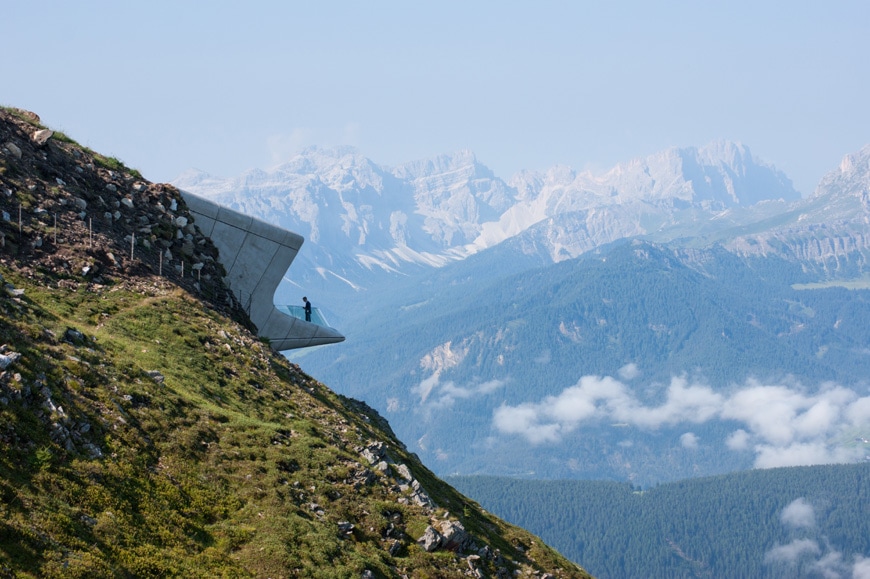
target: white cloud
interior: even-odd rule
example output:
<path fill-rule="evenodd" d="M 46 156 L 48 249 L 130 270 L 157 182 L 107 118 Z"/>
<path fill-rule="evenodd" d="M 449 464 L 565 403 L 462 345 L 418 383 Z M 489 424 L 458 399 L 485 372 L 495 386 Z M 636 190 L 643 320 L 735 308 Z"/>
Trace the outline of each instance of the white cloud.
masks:
<path fill-rule="evenodd" d="M 635 400 L 630 398 L 630 404 L 621 404 L 613 408 L 614 418 L 639 426 L 654 429 L 666 424 L 676 424 L 684 422 L 702 423 L 717 415 L 722 405 L 722 396 L 712 391 L 709 387 L 688 385 L 684 378 L 673 378 L 667 390 L 665 403 L 657 407 L 645 407 Z"/>
<path fill-rule="evenodd" d="M 742 429 L 738 429 L 731 434 L 726 440 L 726 445 L 729 449 L 737 451 L 747 449 L 749 446 L 749 442 L 751 437 L 749 433 Z"/>
<path fill-rule="evenodd" d="M 295 154 L 301 150 L 316 143 L 318 139 L 316 130 L 311 128 L 305 128 L 301 127 L 293 129 L 289 134 L 278 134 L 272 135 L 267 138 L 267 146 L 269 151 L 271 164 L 276 165 L 285 162 Z"/>
<path fill-rule="evenodd" d="M 856 400 L 851 404 L 850 404 L 845 414 L 848 420 L 853 424 L 870 423 L 870 396 Z"/>
<path fill-rule="evenodd" d="M 491 380 L 486 382 L 476 385 L 474 389 L 476 393 L 483 394 L 488 394 L 495 391 L 499 389 L 505 385 L 505 381 L 501 380 Z"/>
<path fill-rule="evenodd" d="M 847 567 L 844 563 L 842 553 L 835 551 L 831 551 L 826 553 L 816 561 L 812 563 L 809 567 L 813 572 L 817 573 L 826 579 L 842 579 L 848 571 Z"/>
<path fill-rule="evenodd" d="M 764 559 L 765 563 L 783 563 L 792 566 L 796 565 L 802 558 L 808 555 L 818 556 L 821 552 L 817 542 L 810 539 L 797 539 L 786 545 L 778 545 L 767 552 Z"/>
<path fill-rule="evenodd" d="M 858 555 L 860 556 L 856 556 L 855 562 L 852 569 L 852 579 L 870 579 L 870 557 L 865 557 Z"/>
<path fill-rule="evenodd" d="M 688 432 L 681 435 L 680 440 L 682 446 L 687 449 L 693 450 L 698 448 L 698 438 L 694 433 Z"/>
<path fill-rule="evenodd" d="M 288 133 L 270 135 L 266 140 L 266 144 L 272 165 L 278 165 L 287 161 L 302 150 L 312 146 L 321 145 L 326 143 L 355 146 L 359 145 L 362 128 L 360 123 L 351 121 L 340 127 L 330 128 L 296 127 Z"/>
<path fill-rule="evenodd" d="M 411 390 L 420 397 L 420 404 L 428 410 L 443 408 L 450 408 L 456 401 L 489 394 L 504 386 L 506 382 L 502 380 L 495 380 L 463 386 L 458 386 L 452 381 L 440 382 L 440 372 L 435 372 Z"/>
<path fill-rule="evenodd" d="M 859 448 L 832 447 L 824 440 L 804 443 L 794 443 L 786 446 L 760 445 L 756 446 L 755 450 L 757 454 L 754 464 L 756 468 L 772 468 L 790 466 L 806 466 L 823 464 L 850 463 L 860 460 L 863 453 Z"/>
<path fill-rule="evenodd" d="M 624 380 L 632 380 L 636 378 L 640 375 L 640 371 L 635 363 L 629 363 L 619 369 L 618 372 L 619 377 Z"/>
<path fill-rule="evenodd" d="M 854 462 L 860 460 L 865 452 L 860 446 L 849 448 L 833 443 L 849 429 L 870 427 L 870 396 L 860 398 L 854 390 L 826 383 L 812 394 L 799 384 L 782 384 L 766 385 L 752 380 L 728 393 L 718 393 L 707 385 L 690 383 L 684 378 L 673 378 L 666 391 L 664 401 L 657 405 L 645 405 L 621 380 L 606 376 L 584 376 L 576 384 L 537 402 L 528 402 L 515 406 L 503 405 L 494 412 L 493 424 L 500 433 L 524 436 L 531 444 L 554 443 L 583 425 L 609 421 L 646 429 L 705 423 L 714 420 L 734 421 L 741 425 L 724 440 L 725 447 L 734 451 L 752 450 L 755 454 L 755 466 L 760 468 Z M 628 364 L 620 373 L 624 377 L 640 373 Z M 680 442 L 688 449 L 698 441 L 684 435 Z M 445 388 L 445 395 L 459 395 Z"/>
<path fill-rule="evenodd" d="M 784 508 L 779 518 L 785 526 L 793 528 L 811 528 L 815 526 L 815 514 L 814 507 L 802 498 L 798 498 Z"/>
<path fill-rule="evenodd" d="M 440 376 L 437 372 L 425 379 L 416 387 L 412 390 L 416 393 L 420 395 L 421 403 L 425 403 L 431 392 L 439 384 Z"/>
<path fill-rule="evenodd" d="M 549 397 L 538 407 L 542 412 L 545 418 L 560 423 L 567 429 L 573 429 L 582 421 L 596 414 L 599 409 L 599 404 L 607 405 L 613 401 L 627 402 L 629 399 L 625 392 L 625 387 L 617 381 L 608 377 L 587 376 L 583 378 L 573 387 L 565 389 L 558 397 Z"/>
<path fill-rule="evenodd" d="M 870 559 L 856 554 L 851 564 L 844 559 L 843 553 L 833 548 L 827 538 L 823 535 L 814 539 L 806 536 L 785 545 L 777 545 L 766 552 L 764 560 L 765 564 L 786 567 L 789 575 L 798 576 L 818 576 L 828 579 L 844 579 L 848 577 L 855 579 L 870 579 Z M 816 528 L 815 512 L 813 506 L 800 497 L 787 505 L 780 514 L 780 519 L 784 526 L 793 531 L 798 529 L 803 535 Z M 819 541 L 826 547 L 821 549 Z"/>
<path fill-rule="evenodd" d="M 786 444 L 792 441 L 794 434 L 793 422 L 797 411 L 804 401 L 800 393 L 783 386 L 767 386 L 753 385 L 734 394 L 726 403 L 722 409 L 723 418 L 736 420 L 746 423 L 752 432 L 775 444 Z"/>
<path fill-rule="evenodd" d="M 531 405 L 522 405 L 515 407 L 503 405 L 495 410 L 493 422 L 495 426 L 499 431 L 510 434 L 520 434 L 533 444 L 557 441 L 560 437 L 560 426 L 554 423 L 540 424 L 538 417 L 538 411 Z"/>

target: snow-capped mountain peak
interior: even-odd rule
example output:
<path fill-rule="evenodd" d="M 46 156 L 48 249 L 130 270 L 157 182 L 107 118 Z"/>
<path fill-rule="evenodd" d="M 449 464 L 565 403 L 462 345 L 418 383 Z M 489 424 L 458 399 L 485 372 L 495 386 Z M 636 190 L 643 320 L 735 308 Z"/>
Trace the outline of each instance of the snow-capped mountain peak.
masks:
<path fill-rule="evenodd" d="M 311 147 L 269 171 L 253 170 L 233 178 L 221 179 L 190 171 L 173 180 L 175 186 L 303 234 L 310 242 L 303 255 L 313 250 L 319 268 L 331 268 L 344 279 L 355 279 L 352 271 L 401 271 L 408 266 L 435 266 L 476 253 L 536 227 L 552 246 L 553 260 L 577 255 L 596 245 L 630 235 L 639 235 L 675 222 L 677 213 L 691 209 L 711 215 L 766 199 L 796 200 L 799 196 L 786 176 L 754 157 L 746 146 L 721 140 L 702 147 L 674 148 L 618 165 L 600 175 L 557 165 L 543 172 L 520 172 L 506 183 L 467 150 L 410 162 L 392 168 L 376 164 L 352 147 Z"/>

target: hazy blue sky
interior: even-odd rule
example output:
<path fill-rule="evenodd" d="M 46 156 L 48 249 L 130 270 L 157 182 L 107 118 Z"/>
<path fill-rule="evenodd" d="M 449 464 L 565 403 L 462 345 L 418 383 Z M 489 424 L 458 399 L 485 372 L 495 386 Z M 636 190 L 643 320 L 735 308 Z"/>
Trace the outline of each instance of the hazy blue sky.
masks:
<path fill-rule="evenodd" d="M 541 170 L 556 164 L 598 169 L 674 146 L 694 146 L 722 138 L 742 142 L 760 157 L 785 171 L 806 196 L 822 175 L 870 140 L 870 1 L 746 1 L 470 2 L 199 1 L 0 1 L 0 32 L 4 54 L 0 62 L 0 103 L 36 111 L 45 124 L 102 153 L 116 156 L 154 181 L 167 181 L 191 167 L 230 177 L 253 167 L 268 169 L 307 145 L 351 144 L 377 163 L 391 165 L 467 148 L 505 180 L 520 169 Z"/>

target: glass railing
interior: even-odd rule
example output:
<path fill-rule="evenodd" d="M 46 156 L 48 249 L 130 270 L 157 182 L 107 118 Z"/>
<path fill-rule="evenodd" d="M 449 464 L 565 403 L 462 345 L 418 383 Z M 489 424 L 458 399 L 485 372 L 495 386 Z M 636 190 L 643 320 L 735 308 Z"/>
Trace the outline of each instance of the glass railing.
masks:
<path fill-rule="evenodd" d="M 303 320 L 305 320 L 305 315 L 304 306 L 286 305 L 276 305 L 275 307 L 281 312 L 287 315 Z M 310 323 L 326 327 L 331 327 L 327 322 L 318 308 L 314 307 L 312 309 Z"/>

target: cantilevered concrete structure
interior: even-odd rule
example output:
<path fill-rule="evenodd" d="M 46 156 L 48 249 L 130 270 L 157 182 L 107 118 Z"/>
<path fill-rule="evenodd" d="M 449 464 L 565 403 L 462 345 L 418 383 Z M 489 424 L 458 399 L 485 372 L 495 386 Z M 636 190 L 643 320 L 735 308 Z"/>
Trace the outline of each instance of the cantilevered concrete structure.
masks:
<path fill-rule="evenodd" d="M 259 336 L 268 339 L 272 348 L 279 351 L 340 342 L 346 338 L 333 328 L 305 321 L 279 311 L 274 304 L 275 291 L 299 250 L 304 240 L 302 236 L 219 205 L 201 197 L 182 191 L 182 195 L 199 229 L 212 240 L 220 254 L 220 260 L 227 272 L 225 282 L 248 311 L 251 320 L 257 327 Z"/>

